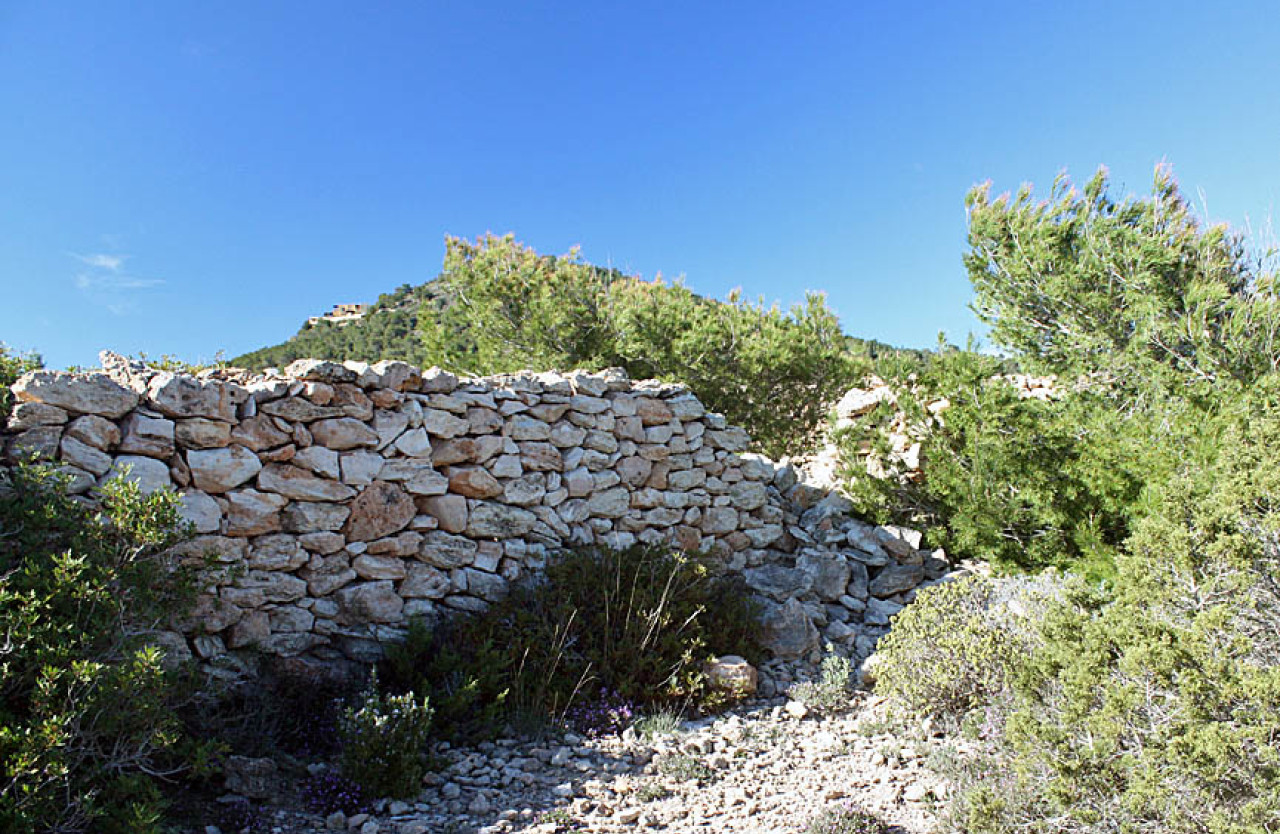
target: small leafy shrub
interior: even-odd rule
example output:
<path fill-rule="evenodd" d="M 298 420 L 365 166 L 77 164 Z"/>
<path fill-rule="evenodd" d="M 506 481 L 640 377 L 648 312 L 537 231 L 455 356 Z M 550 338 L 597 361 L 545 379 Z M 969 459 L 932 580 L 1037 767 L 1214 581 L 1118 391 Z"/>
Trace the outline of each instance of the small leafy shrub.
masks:
<path fill-rule="evenodd" d="M 340 811 L 349 816 L 370 811 L 371 805 L 364 790 L 359 783 L 349 778 L 337 770 L 329 769 L 308 777 L 303 783 L 301 789 L 301 796 L 304 806 L 314 813 L 324 816 Z"/>
<path fill-rule="evenodd" d="M 419 701 L 412 691 L 399 695 L 388 695 L 379 690 L 375 674 L 360 701 L 343 712 L 338 726 L 342 745 L 341 760 L 343 773 L 359 784 L 369 796 L 402 798 L 416 794 L 426 771 L 425 748 L 430 732 L 433 711 L 425 697 Z"/>
<path fill-rule="evenodd" d="M 425 691 L 450 720 L 440 722 L 463 737 L 494 732 L 502 722 L 522 717 L 560 721 L 579 703 L 592 703 L 604 692 L 629 708 L 698 701 L 710 693 L 701 665 L 713 653 L 759 657 L 756 613 L 746 593 L 731 580 L 715 576 L 710 558 L 663 548 L 638 546 L 619 551 L 603 548 L 569 550 L 552 559 L 540 581 L 525 583 L 482 615 L 457 618 L 433 630 L 420 623 L 405 644 L 390 651 L 381 671 L 391 691 Z"/>
<path fill-rule="evenodd" d="M 679 731 L 682 720 L 681 714 L 673 708 L 664 708 L 642 716 L 636 720 L 634 726 L 638 735 L 645 740 L 650 740 L 675 734 Z"/>
<path fill-rule="evenodd" d="M 190 590 L 184 572 L 166 564 L 160 554 L 184 535 L 176 494 L 164 490 L 144 497 L 135 485 L 118 479 L 102 487 L 101 510 L 92 510 L 64 495 L 62 479 L 49 468 L 20 466 L 10 471 L 10 489 L 0 495 L 0 661 L 0 831 L 157 831 L 163 805 L 158 780 L 182 773 L 200 752 L 183 735 L 174 709 L 176 674 L 167 670 L 161 650 L 146 643 L 150 631 L 180 613 Z"/>
<path fill-rule="evenodd" d="M 566 711 L 565 718 L 569 727 L 586 736 L 592 738 L 619 733 L 631 725 L 634 717 L 634 705 L 611 690 L 602 690 L 596 698 L 574 704 Z"/>
<path fill-rule="evenodd" d="M 711 781 L 715 776 L 715 771 L 694 756 L 682 753 L 676 753 L 660 758 L 657 765 L 658 772 L 664 776 L 678 781 L 685 782 L 691 781 L 700 783 Z"/>
<path fill-rule="evenodd" d="M 799 683 L 792 687 L 789 693 L 792 698 L 801 702 L 814 711 L 823 714 L 837 713 L 848 708 L 851 700 L 851 690 L 854 679 L 854 668 L 852 662 L 847 658 L 835 653 L 833 645 L 828 644 L 827 653 L 822 662 L 819 680 Z"/>
<path fill-rule="evenodd" d="M 36 354 L 16 354 L 5 343 L 0 343 L 0 426 L 7 419 L 14 404 L 9 388 L 20 376 L 29 371 L 38 369 L 43 366 L 41 358 Z"/>
<path fill-rule="evenodd" d="M 245 799 L 239 798 L 234 800 L 218 802 L 215 824 L 219 830 L 231 834 L 268 834 L 271 830 L 271 823 L 264 810 Z"/>
<path fill-rule="evenodd" d="M 894 627 L 879 645 L 880 662 L 876 666 L 876 690 L 912 713 L 959 721 L 971 710 L 982 705 L 1008 689 L 1011 675 L 1038 641 L 1038 618 L 1056 590 L 1057 580 L 1047 573 L 1044 578 L 993 580 L 974 575 L 921 590 L 915 601 L 897 616 Z"/>
<path fill-rule="evenodd" d="M 805 834 L 887 834 L 890 830 L 886 823 L 877 816 L 865 810 L 851 800 L 837 807 L 824 809 L 809 824 L 805 830 Z"/>

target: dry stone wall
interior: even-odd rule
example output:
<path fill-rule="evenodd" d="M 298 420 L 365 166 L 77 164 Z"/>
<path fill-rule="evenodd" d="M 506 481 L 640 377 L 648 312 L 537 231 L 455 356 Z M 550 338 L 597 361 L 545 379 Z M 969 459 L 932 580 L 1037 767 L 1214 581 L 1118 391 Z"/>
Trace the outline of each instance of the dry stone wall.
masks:
<path fill-rule="evenodd" d="M 3 434 L 5 462 L 31 458 L 57 463 L 86 501 L 110 478 L 131 477 L 146 491 L 174 488 L 197 535 L 173 555 L 202 566 L 202 591 L 190 618 L 157 639 L 232 675 L 263 654 L 371 661 L 385 641 L 401 638 L 410 619 L 482 610 L 563 546 L 665 543 L 717 553 L 726 571 L 739 572 L 763 603 L 765 644 L 780 658 L 808 654 L 825 638 L 864 656 L 918 586 L 940 580 L 950 569 L 942 555 L 921 550 L 918 532 L 872 527 L 849 516 L 849 503 L 838 494 L 799 482 L 795 469 L 747 451 L 749 438 L 679 385 L 629 379 L 620 372 L 519 374 L 470 380 L 436 369 L 423 372 L 402 362 L 363 363 L 299 360 L 280 373 L 213 371 L 194 376 L 162 372 L 105 352 L 102 372 L 32 371 L 12 386 L 18 403 Z"/>

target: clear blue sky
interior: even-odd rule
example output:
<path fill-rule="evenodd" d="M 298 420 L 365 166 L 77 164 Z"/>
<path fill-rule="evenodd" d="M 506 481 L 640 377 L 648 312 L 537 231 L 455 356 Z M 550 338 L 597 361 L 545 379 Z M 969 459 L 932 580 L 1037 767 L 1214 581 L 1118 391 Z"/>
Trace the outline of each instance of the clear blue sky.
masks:
<path fill-rule="evenodd" d="M 1044 189 L 1064 167 L 1080 182 L 1103 162 L 1126 191 L 1146 192 L 1155 163 L 1167 159 L 1187 192 L 1203 192 L 1211 219 L 1258 226 L 1272 216 L 1280 180 L 1280 12 L 1273 3 L 620 3 L 50 2 L 7 0 L 0 13 L 0 342 L 42 352 L 51 365 L 93 364 L 99 348 L 208 360 L 219 348 L 231 355 L 285 339 L 311 314 L 433 277 L 441 266 L 444 236 L 510 232 L 539 251 L 558 254 L 579 243 L 587 259 L 651 277 L 683 275 L 694 290 L 721 298 L 733 286 L 789 305 L 809 289 L 825 289 L 847 332 L 903 345 L 931 345 L 940 329 L 959 340 L 976 327 L 963 268 L 965 192 L 987 178 L 1001 191 L 1031 180 Z"/>

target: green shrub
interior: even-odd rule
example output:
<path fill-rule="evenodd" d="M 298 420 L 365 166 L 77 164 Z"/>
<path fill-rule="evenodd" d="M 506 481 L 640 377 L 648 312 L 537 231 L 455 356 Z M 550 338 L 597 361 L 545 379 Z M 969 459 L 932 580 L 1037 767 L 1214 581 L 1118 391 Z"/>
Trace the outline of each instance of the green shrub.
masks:
<path fill-rule="evenodd" d="M 426 771 L 425 756 L 433 714 L 427 698 L 418 699 L 412 691 L 399 695 L 389 695 L 381 691 L 375 674 L 358 703 L 347 708 L 340 719 L 341 763 L 343 773 L 361 786 L 368 796 L 402 798 L 417 795 Z"/>
<path fill-rule="evenodd" d="M 852 800 L 839 806 L 825 809 L 816 816 L 805 829 L 805 834 L 887 834 L 891 830 L 885 822 L 876 815 L 862 808 Z"/>
<path fill-rule="evenodd" d="M 854 666 L 848 658 L 835 653 L 834 647 L 828 644 L 827 653 L 822 662 L 819 680 L 803 682 L 791 687 L 789 694 L 792 699 L 799 701 L 815 712 L 822 714 L 833 714 L 847 709 L 851 703 L 851 689 L 854 682 Z"/>
<path fill-rule="evenodd" d="M 600 547 L 567 551 L 551 559 L 542 578 L 516 586 L 509 597 L 481 615 L 458 617 L 433 629 L 416 624 L 404 645 L 389 650 L 382 675 L 394 691 L 414 690 L 429 693 L 446 731 L 466 735 L 492 733 L 501 722 L 517 717 L 560 720 L 573 703 L 593 699 L 606 690 L 625 703 L 652 706 L 698 701 L 711 693 L 700 665 L 714 653 L 758 657 L 756 613 L 743 589 L 731 580 L 714 576 L 710 559 L 665 548 L 637 546 L 619 551 Z"/>
<path fill-rule="evenodd" d="M 957 722 L 973 709 L 988 704 L 1007 691 L 1020 663 L 1040 641 L 1038 626 L 1044 608 L 1058 592 L 1052 574 L 1038 580 L 1017 579 L 993 580 L 975 575 L 925 588 L 895 619 L 892 631 L 879 643 L 875 689 L 915 715 L 939 717 Z"/>
<path fill-rule="evenodd" d="M 18 378 L 28 371 L 41 368 L 43 364 L 39 355 L 33 353 L 23 354 L 15 354 L 6 344 L 0 343 L 0 426 L 7 418 L 13 406 L 12 395 L 8 389 Z"/>
<path fill-rule="evenodd" d="M 171 572 L 158 555 L 182 536 L 177 497 L 169 491 L 142 497 L 135 484 L 117 480 L 103 487 L 101 512 L 95 512 L 63 494 L 63 481 L 49 469 L 21 466 L 11 472 L 11 489 L 0 496 L 0 633 L 6 635 L 0 653 L 0 831 L 155 831 L 162 804 L 156 779 L 184 771 L 187 750 L 172 705 L 175 683 L 158 648 L 147 645 L 147 634 L 179 612 L 187 591 L 182 573 Z"/>

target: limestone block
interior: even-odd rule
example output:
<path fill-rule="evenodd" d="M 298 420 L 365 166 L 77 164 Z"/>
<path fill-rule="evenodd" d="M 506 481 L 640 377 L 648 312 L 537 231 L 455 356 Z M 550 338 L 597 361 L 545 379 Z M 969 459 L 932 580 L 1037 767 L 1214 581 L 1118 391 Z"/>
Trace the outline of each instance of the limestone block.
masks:
<path fill-rule="evenodd" d="M 251 480 L 261 471 L 262 466 L 256 454 L 244 446 L 234 445 L 221 448 L 192 450 L 187 453 L 187 463 L 196 487 L 206 492 L 217 494 L 227 492 Z"/>
<path fill-rule="evenodd" d="M 18 402 L 36 402 L 57 407 L 76 414 L 92 414 L 117 419 L 137 406 L 139 398 L 136 393 L 102 373 L 76 374 L 61 371 L 37 370 L 23 374 L 11 388 Z"/>
<path fill-rule="evenodd" d="M 263 468 L 258 475 L 258 487 L 262 490 L 276 493 L 299 501 L 341 501 L 351 498 L 356 494 L 354 489 L 336 481 L 319 478 L 306 470 L 292 465 L 272 463 Z"/>
<path fill-rule="evenodd" d="M 362 447 L 376 447 L 379 443 L 379 436 L 368 424 L 351 417 L 339 417 L 319 420 L 311 425 L 310 430 L 314 442 L 329 449 L 342 451 Z"/>
<path fill-rule="evenodd" d="M 417 513 L 413 498 L 404 490 L 395 484 L 378 480 L 362 491 L 349 507 L 351 511 L 345 531 L 348 541 L 369 541 L 393 534 L 407 527 Z"/>
<path fill-rule="evenodd" d="M 104 483 L 121 478 L 137 483 L 142 493 L 148 495 L 160 489 L 173 486 L 168 466 L 163 462 L 153 458 L 129 455 L 122 455 L 116 459 L 104 479 Z"/>
<path fill-rule="evenodd" d="M 175 430 L 175 439 L 182 448 L 191 449 L 203 449 L 224 447 L 230 442 L 231 424 L 199 417 L 178 421 Z"/>

